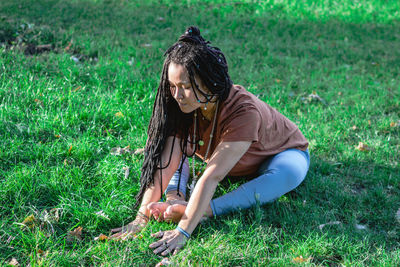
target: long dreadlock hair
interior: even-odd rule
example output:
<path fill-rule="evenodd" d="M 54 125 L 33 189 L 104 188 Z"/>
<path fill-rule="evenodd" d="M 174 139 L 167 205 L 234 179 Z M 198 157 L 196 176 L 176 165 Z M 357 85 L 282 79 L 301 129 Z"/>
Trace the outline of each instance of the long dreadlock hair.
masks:
<path fill-rule="evenodd" d="M 168 136 L 174 136 L 173 142 L 178 133 L 181 139 L 180 147 L 183 154 L 181 164 L 178 170 L 181 175 L 183 163 L 186 157 L 192 156 L 187 154 L 188 137 L 193 134 L 191 127 L 193 120 L 193 112 L 187 114 L 182 112 L 174 98 L 172 97 L 168 77 L 168 68 L 171 62 L 178 64 L 183 65 L 188 72 L 191 85 L 198 90 L 193 90 L 197 100 L 201 103 L 213 102 L 218 101 L 222 102 L 228 97 L 232 83 L 228 73 L 228 67 L 226 59 L 224 55 L 219 48 L 211 46 L 209 41 L 207 41 L 200 35 L 200 31 L 197 27 L 191 26 L 180 37 L 177 42 L 167 49 L 164 55 L 166 58 L 164 62 L 162 71 L 161 78 L 153 108 L 153 112 L 148 127 L 148 139 L 146 144 L 140 182 L 141 186 L 136 198 L 136 202 L 135 209 L 139 205 L 147 188 L 154 184 L 154 175 L 157 170 L 161 170 L 168 167 L 171 160 L 174 144 L 172 146 L 168 162 L 166 166 L 162 166 L 162 161 L 161 157 Z M 200 90 L 194 79 L 196 74 L 212 94 L 208 94 Z M 198 91 L 206 101 L 199 100 Z M 193 155 L 197 149 L 198 144 L 194 144 L 194 148 Z M 160 177 L 161 189 L 162 192 L 162 177 Z M 179 189 L 180 177 L 179 177 L 178 187 Z"/>

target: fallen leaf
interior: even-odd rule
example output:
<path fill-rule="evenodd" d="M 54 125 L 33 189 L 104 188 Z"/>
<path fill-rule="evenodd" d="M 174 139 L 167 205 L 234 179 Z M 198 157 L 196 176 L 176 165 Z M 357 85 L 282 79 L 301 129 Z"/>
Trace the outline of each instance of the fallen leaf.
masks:
<path fill-rule="evenodd" d="M 97 216 L 102 217 L 108 220 L 110 220 L 110 218 L 105 214 L 103 210 L 100 211 L 95 213 Z"/>
<path fill-rule="evenodd" d="M 57 134 L 56 133 L 55 138 L 60 138 L 61 136 Z"/>
<path fill-rule="evenodd" d="M 68 150 L 68 154 L 69 156 L 73 147 L 72 144 Z"/>
<path fill-rule="evenodd" d="M 123 167 L 124 172 L 125 170 L 124 175 L 125 179 L 127 179 L 129 177 L 130 169 L 130 168 L 126 166 L 127 167 Z"/>
<path fill-rule="evenodd" d="M 301 256 L 294 258 L 293 261 L 295 263 L 300 263 L 309 262 L 312 258 L 313 257 L 304 258 Z"/>
<path fill-rule="evenodd" d="M 105 234 L 100 234 L 99 236 L 94 238 L 94 241 L 101 241 L 108 240 L 108 236 L 104 235 Z"/>
<path fill-rule="evenodd" d="M 70 41 L 67 46 L 67 47 L 64 48 L 64 52 L 65 50 L 66 52 L 69 51 L 72 45 L 72 41 Z"/>
<path fill-rule="evenodd" d="M 41 255 L 45 254 L 44 253 L 44 251 L 40 249 L 38 249 L 37 253 Z"/>
<path fill-rule="evenodd" d="M 397 122 L 392 122 L 390 123 L 390 127 L 400 127 L 400 120 Z"/>
<path fill-rule="evenodd" d="M 332 221 L 334 222 L 330 222 L 323 224 L 319 225 L 319 229 L 322 230 L 325 226 L 330 225 L 338 225 L 342 223 L 339 221 Z"/>
<path fill-rule="evenodd" d="M 163 258 L 160 262 L 155 265 L 155 267 L 163 266 L 167 266 L 172 264 L 171 263 L 169 259 L 170 258 Z"/>
<path fill-rule="evenodd" d="M 84 229 L 80 226 L 78 227 L 72 231 L 71 230 L 68 234 L 69 240 L 72 241 L 74 239 L 82 240 L 82 229 Z"/>
<path fill-rule="evenodd" d="M 327 105 L 327 102 L 316 93 L 316 91 L 314 91 L 306 97 L 302 97 L 302 101 L 306 103 L 309 103 L 314 101 L 318 101 L 326 105 Z"/>
<path fill-rule="evenodd" d="M 366 144 L 362 142 L 359 142 L 358 146 L 354 148 L 357 150 L 362 151 L 372 151 L 372 149 Z"/>
<path fill-rule="evenodd" d="M 140 149 L 136 149 L 134 152 L 134 155 L 143 154 L 145 149 L 143 148 L 138 148 Z"/>
<path fill-rule="evenodd" d="M 124 117 L 123 113 L 121 112 L 117 112 L 117 114 L 116 112 L 114 116 L 120 118 Z"/>
<path fill-rule="evenodd" d="M 42 101 L 38 99 L 34 99 L 34 101 L 37 103 L 35 104 L 42 106 L 40 107 L 44 107 L 44 105 Z"/>
<path fill-rule="evenodd" d="M 54 208 L 50 210 L 49 215 L 49 219 L 53 221 L 58 222 L 59 220 L 59 208 Z"/>
<path fill-rule="evenodd" d="M 71 56 L 71 58 L 75 63 L 79 63 L 79 58 L 75 56 Z"/>
<path fill-rule="evenodd" d="M 355 224 L 355 228 L 358 230 L 366 230 L 367 228 L 365 225 Z"/>
<path fill-rule="evenodd" d="M 77 92 L 80 88 L 81 90 L 81 86 L 79 86 L 73 90 L 73 92 Z"/>
<path fill-rule="evenodd" d="M 8 265 L 15 266 L 20 266 L 18 261 L 14 258 L 12 258 L 8 263 Z"/>
<path fill-rule="evenodd" d="M 33 216 L 35 215 L 28 215 L 30 216 L 26 217 L 22 223 L 22 224 L 31 229 L 32 229 L 36 226 L 37 222 L 37 219 Z"/>
<path fill-rule="evenodd" d="M 368 120 L 368 125 L 371 126 L 371 120 Z"/>
<path fill-rule="evenodd" d="M 121 147 L 115 147 L 111 149 L 110 154 L 115 155 L 122 155 L 123 153 L 123 151 Z"/>

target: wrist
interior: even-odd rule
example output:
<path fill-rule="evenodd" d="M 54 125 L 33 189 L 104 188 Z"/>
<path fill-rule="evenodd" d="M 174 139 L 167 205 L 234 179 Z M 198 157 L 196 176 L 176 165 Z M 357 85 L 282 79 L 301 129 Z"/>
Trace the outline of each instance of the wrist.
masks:
<path fill-rule="evenodd" d="M 147 223 L 148 222 L 150 218 L 145 214 L 140 211 L 138 211 L 136 216 L 136 220 L 138 220 L 143 223 Z"/>
<path fill-rule="evenodd" d="M 181 227 L 177 226 L 176 229 L 177 230 L 187 238 L 189 239 L 191 235 L 183 229 Z"/>

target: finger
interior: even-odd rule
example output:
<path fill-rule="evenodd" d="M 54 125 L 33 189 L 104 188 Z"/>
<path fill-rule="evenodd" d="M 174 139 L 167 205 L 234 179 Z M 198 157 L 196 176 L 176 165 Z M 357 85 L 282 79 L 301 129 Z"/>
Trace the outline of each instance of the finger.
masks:
<path fill-rule="evenodd" d="M 166 255 L 170 254 L 173 249 L 172 249 L 168 247 L 161 253 L 162 256 L 166 256 Z"/>
<path fill-rule="evenodd" d="M 155 254 L 158 254 L 162 252 L 167 249 L 166 245 L 163 244 L 157 248 L 153 251 Z"/>
<path fill-rule="evenodd" d="M 120 232 L 122 229 L 122 227 L 117 228 L 111 229 L 111 233 L 118 232 Z"/>
<path fill-rule="evenodd" d="M 165 245 L 165 241 L 163 240 L 159 240 L 161 241 L 154 242 L 148 246 L 151 248 L 156 248 L 162 246 L 164 243 Z"/>
<path fill-rule="evenodd" d="M 178 254 L 180 250 L 180 248 L 175 248 L 173 255 L 174 256 Z"/>
<path fill-rule="evenodd" d="M 164 236 L 164 232 L 163 231 L 159 231 L 159 232 L 152 234 L 151 235 L 152 237 L 161 238 Z"/>
<path fill-rule="evenodd" d="M 110 239 L 114 239 L 115 240 L 121 238 L 119 237 L 125 233 L 119 232 L 121 233 L 112 234 L 114 235 L 110 236 Z"/>
<path fill-rule="evenodd" d="M 132 238 L 133 238 L 136 236 L 131 232 L 127 233 L 125 233 L 121 238 L 121 240 L 126 240 Z"/>

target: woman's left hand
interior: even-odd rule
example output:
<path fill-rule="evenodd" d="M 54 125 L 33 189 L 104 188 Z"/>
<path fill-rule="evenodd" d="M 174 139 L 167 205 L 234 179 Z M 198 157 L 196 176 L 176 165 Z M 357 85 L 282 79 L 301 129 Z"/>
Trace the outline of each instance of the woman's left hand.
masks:
<path fill-rule="evenodd" d="M 178 231 L 179 230 L 173 229 L 175 230 L 165 231 L 159 231 L 158 233 L 152 234 L 152 236 L 158 238 L 162 238 L 158 241 L 153 243 L 148 247 L 152 248 L 154 253 L 157 254 L 161 253 L 162 256 L 165 256 L 173 252 L 173 255 L 177 254 L 180 249 L 186 244 L 188 238 Z"/>

